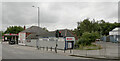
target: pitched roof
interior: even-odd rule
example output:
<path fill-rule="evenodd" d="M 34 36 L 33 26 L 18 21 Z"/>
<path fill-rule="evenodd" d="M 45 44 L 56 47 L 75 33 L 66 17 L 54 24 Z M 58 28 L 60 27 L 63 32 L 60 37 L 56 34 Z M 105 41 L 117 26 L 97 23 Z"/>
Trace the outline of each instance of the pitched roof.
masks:
<path fill-rule="evenodd" d="M 41 27 L 35 26 L 33 26 L 23 31 L 21 31 L 27 33 L 27 32 L 31 33 L 31 34 L 27 36 L 27 40 L 28 39 L 34 38 L 35 39 L 39 37 L 55 37 L 55 35 L 56 31 L 48 32 L 45 30 L 44 31 Z M 67 29 L 62 29 L 64 30 L 59 30 L 64 38 L 65 36 L 68 37 L 74 37 L 74 36 L 71 31 Z"/>
<path fill-rule="evenodd" d="M 26 30 L 19 32 L 22 33 L 32 33 L 26 37 L 29 38 L 38 38 L 38 36 L 45 37 L 46 37 L 49 32 L 47 32 L 47 31 L 42 29 L 41 27 L 35 26 L 31 26 L 31 27 L 26 29 Z"/>
<path fill-rule="evenodd" d="M 74 36 L 70 30 L 66 29 L 61 29 L 63 30 L 58 30 L 60 31 L 62 36 L 65 37 L 65 36 L 68 37 L 74 37 Z M 54 32 L 50 32 L 53 33 L 55 36 L 56 31 L 52 31 Z"/>
<path fill-rule="evenodd" d="M 55 37 L 55 34 L 48 32 L 47 33 L 35 34 L 29 34 L 31 35 L 27 36 L 27 39 L 33 39 L 31 38 L 36 39 L 39 37 Z"/>
<path fill-rule="evenodd" d="M 26 29 L 26 30 L 20 32 L 24 32 L 27 33 L 25 32 L 36 33 L 41 33 L 48 32 L 44 30 L 40 27 L 36 26 L 31 26 L 31 27 Z"/>

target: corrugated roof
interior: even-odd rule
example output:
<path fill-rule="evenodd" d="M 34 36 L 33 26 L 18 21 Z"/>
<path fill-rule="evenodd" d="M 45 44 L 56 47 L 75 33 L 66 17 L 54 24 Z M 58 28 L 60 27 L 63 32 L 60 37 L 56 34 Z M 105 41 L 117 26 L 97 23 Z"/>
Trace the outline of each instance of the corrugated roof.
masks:
<path fill-rule="evenodd" d="M 120 33 L 120 27 L 117 27 L 110 32 L 114 32 L 119 31 Z"/>

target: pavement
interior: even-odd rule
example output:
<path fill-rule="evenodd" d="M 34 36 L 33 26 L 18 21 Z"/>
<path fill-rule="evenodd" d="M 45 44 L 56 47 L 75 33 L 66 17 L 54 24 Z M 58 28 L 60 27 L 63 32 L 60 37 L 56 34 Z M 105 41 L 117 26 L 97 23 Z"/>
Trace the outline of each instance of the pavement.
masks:
<path fill-rule="evenodd" d="M 61 54 L 57 54 L 53 51 L 50 51 L 38 50 L 34 47 L 23 46 L 15 45 L 10 45 L 7 43 L 2 43 L 2 59 L 92 59 L 90 58 L 76 57 L 65 55 Z"/>
<path fill-rule="evenodd" d="M 120 45 L 118 45 L 118 43 L 105 42 L 99 41 L 101 42 L 97 42 L 94 44 L 101 45 L 103 49 L 97 50 L 73 50 L 71 55 L 70 53 L 71 56 L 82 57 L 90 58 L 99 59 L 105 59 L 116 60 L 120 60 L 120 53 L 118 51 L 119 48 L 117 47 L 120 47 Z"/>
<path fill-rule="evenodd" d="M 70 56 L 79 57 L 89 58 L 98 59 L 112 60 L 120 60 L 120 53 L 118 51 L 119 48 L 117 47 L 120 47 L 120 45 L 116 44 L 118 43 L 105 42 L 99 41 L 101 42 L 96 42 L 95 44 L 103 46 L 102 47 L 102 49 L 98 50 L 77 50 L 75 49 L 71 50 L 71 53 L 70 50 L 66 50 L 64 54 L 64 51 L 62 50 L 58 50 L 58 53 L 56 54 L 61 54 Z"/>

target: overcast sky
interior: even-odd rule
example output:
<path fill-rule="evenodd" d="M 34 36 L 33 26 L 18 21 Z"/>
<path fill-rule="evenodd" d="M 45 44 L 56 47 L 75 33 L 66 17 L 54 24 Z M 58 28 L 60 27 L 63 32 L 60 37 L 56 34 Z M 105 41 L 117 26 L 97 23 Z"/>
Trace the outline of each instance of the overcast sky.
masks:
<path fill-rule="evenodd" d="M 116 2 L 43 2 L 45 3 L 41 2 L 39 3 L 31 2 L 6 2 L 2 3 L 2 14 L 3 12 L 2 17 L 2 30 L 6 30 L 7 27 L 11 25 L 15 25 L 19 26 L 17 25 L 24 26 L 24 24 L 27 28 L 34 25 L 37 25 L 37 17 L 38 11 L 37 13 L 37 8 L 32 7 L 33 5 L 41 7 L 40 8 L 40 25 L 41 27 L 45 27 L 49 30 L 52 31 L 58 29 L 65 29 L 65 28 L 69 29 L 73 29 L 77 27 L 77 23 L 78 21 L 82 21 L 83 19 L 90 18 L 92 21 L 92 19 L 99 20 L 103 19 L 104 20 L 107 22 L 112 22 L 110 23 L 117 22 L 118 22 L 118 3 Z"/>

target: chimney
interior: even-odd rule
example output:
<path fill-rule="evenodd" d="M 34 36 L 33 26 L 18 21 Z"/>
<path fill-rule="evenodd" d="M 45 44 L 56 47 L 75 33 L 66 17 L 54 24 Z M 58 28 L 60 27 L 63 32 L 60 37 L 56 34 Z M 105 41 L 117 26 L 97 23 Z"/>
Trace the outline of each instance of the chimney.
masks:
<path fill-rule="evenodd" d="M 26 29 L 25 25 L 24 27 L 24 31 Z"/>

